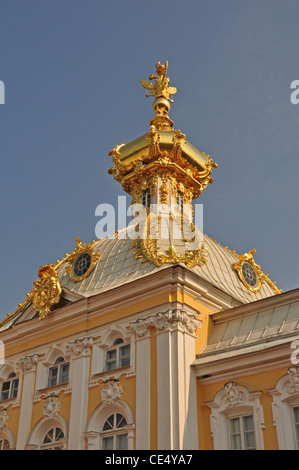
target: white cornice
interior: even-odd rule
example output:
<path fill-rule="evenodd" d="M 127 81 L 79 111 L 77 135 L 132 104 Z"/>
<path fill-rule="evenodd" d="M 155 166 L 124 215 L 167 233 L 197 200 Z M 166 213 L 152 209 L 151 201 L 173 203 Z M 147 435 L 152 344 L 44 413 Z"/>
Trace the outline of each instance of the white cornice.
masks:
<path fill-rule="evenodd" d="M 231 307 L 234 300 L 227 295 L 211 286 L 189 270 L 179 265 L 174 265 L 124 285 L 90 297 L 75 300 L 78 296 L 71 296 L 74 302 L 57 309 L 42 320 L 36 318 L 15 324 L 0 333 L 0 338 L 4 343 L 6 348 L 23 344 L 25 339 L 27 344 L 47 334 L 55 333 L 68 327 L 72 327 L 87 320 L 91 320 L 104 315 L 139 304 L 138 310 L 134 309 L 134 314 L 127 317 L 131 319 L 137 314 L 144 312 L 144 307 L 148 301 L 162 294 L 168 294 L 172 292 L 181 292 L 189 295 L 193 298 L 215 311 Z M 63 336 L 59 340 L 63 340 Z"/>

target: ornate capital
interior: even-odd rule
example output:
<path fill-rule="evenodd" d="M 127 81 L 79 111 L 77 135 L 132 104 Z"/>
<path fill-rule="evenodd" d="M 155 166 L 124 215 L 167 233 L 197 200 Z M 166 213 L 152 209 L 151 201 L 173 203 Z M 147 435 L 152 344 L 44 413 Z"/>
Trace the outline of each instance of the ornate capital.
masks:
<path fill-rule="evenodd" d="M 147 319 L 138 319 L 137 321 L 130 323 L 130 327 L 131 331 L 133 331 L 138 338 L 141 338 L 146 336 L 149 330 L 152 325 L 151 321 L 148 317 Z"/>
<path fill-rule="evenodd" d="M 61 405 L 57 396 L 55 395 L 53 396 L 48 396 L 43 407 L 43 416 L 46 418 L 54 418 L 58 413 L 61 409 Z"/>
<path fill-rule="evenodd" d="M 197 319 L 195 315 L 188 313 L 184 310 L 179 308 L 170 309 L 165 312 L 159 313 L 154 316 L 149 316 L 144 319 L 140 319 L 134 322 L 130 323 L 131 331 L 135 332 L 136 336 L 140 338 L 145 336 L 150 328 L 153 327 L 160 331 L 166 330 L 170 331 L 179 330 L 190 334 L 194 334 L 196 329 L 201 327 L 201 321 Z"/>
<path fill-rule="evenodd" d="M 123 392 L 122 388 L 119 384 L 118 381 L 112 380 L 108 380 L 105 385 L 104 389 L 102 390 L 101 395 L 102 401 L 106 404 L 111 404 L 118 400 L 120 400 L 120 397 Z"/>
<path fill-rule="evenodd" d="M 155 318 L 155 325 L 158 330 L 166 330 L 173 331 L 177 329 L 187 333 L 194 334 L 196 329 L 201 327 L 201 321 L 197 320 L 195 315 L 189 314 L 185 311 L 180 309 L 174 309 L 166 312 L 157 314 Z"/>
<path fill-rule="evenodd" d="M 19 362 L 20 367 L 22 368 L 24 372 L 27 372 L 35 370 L 36 366 L 39 361 L 39 358 L 37 354 L 29 356 L 27 356 L 20 359 Z"/>
<path fill-rule="evenodd" d="M 90 353 L 90 349 L 93 345 L 94 340 L 90 337 L 85 337 L 80 339 L 76 339 L 75 341 L 69 343 L 69 348 L 72 352 L 73 350 L 74 355 L 78 357 L 87 355 Z"/>

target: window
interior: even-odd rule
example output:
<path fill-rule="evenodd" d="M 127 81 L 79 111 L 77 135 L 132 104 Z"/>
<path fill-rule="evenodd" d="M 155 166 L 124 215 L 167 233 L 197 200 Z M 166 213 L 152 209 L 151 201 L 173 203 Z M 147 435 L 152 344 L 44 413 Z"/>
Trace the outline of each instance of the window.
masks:
<path fill-rule="evenodd" d="M 128 450 L 128 434 L 125 428 L 127 426 L 127 422 L 125 418 L 122 414 L 118 413 L 114 413 L 108 417 L 104 424 L 102 431 L 102 450 Z"/>
<path fill-rule="evenodd" d="M 3 382 L 2 386 L 1 397 L 1 401 L 17 397 L 19 380 L 14 372 L 13 372 L 9 374 L 8 379 L 7 381 Z"/>
<path fill-rule="evenodd" d="M 64 438 L 64 434 L 61 428 L 57 427 L 53 427 L 48 431 L 44 437 L 43 442 L 41 449 L 46 450 L 61 450 L 63 447 L 62 441 L 60 440 Z"/>
<path fill-rule="evenodd" d="M 299 366 L 293 366 L 288 369 L 286 374 L 279 378 L 274 389 L 269 390 L 273 398 L 273 406 L 272 404 L 274 422 L 277 430 L 278 446 L 280 450 L 299 450 L 299 386 L 298 382 L 299 374 Z"/>
<path fill-rule="evenodd" d="M 124 344 L 123 339 L 119 338 L 114 341 L 112 348 L 107 351 L 106 356 L 105 370 L 107 371 L 128 366 L 130 365 L 130 344 Z"/>
<path fill-rule="evenodd" d="M 142 205 L 146 208 L 150 206 L 151 202 L 151 196 L 150 191 L 151 190 L 147 189 L 142 193 Z"/>
<path fill-rule="evenodd" d="M 230 424 L 231 450 L 255 450 L 255 441 L 253 421 L 253 416 L 251 415 L 246 416 L 230 418 L 229 422 Z"/>
<path fill-rule="evenodd" d="M 10 449 L 10 445 L 8 440 L 6 439 L 0 439 L 0 450 L 8 450 Z"/>
<path fill-rule="evenodd" d="M 263 450 L 263 430 L 264 426 L 263 411 L 262 407 L 260 403 L 261 391 L 252 391 L 248 388 L 237 383 L 238 382 L 229 381 L 216 394 L 213 401 L 205 403 L 211 408 L 211 429 L 213 437 L 214 446 L 214 450 L 235 450 L 239 449 L 248 450 L 252 449 Z"/>
<path fill-rule="evenodd" d="M 184 198 L 182 193 L 181 192 L 177 192 L 177 195 L 176 200 L 177 206 L 181 213 L 182 211 L 183 213 L 184 207 Z"/>
<path fill-rule="evenodd" d="M 73 264 L 73 272 L 74 276 L 80 278 L 80 277 L 85 275 L 89 270 L 91 266 L 92 258 L 90 253 L 88 252 L 84 252 L 79 255 L 75 260 Z"/>
<path fill-rule="evenodd" d="M 55 366 L 49 368 L 48 385 L 48 387 L 68 382 L 69 378 L 69 363 L 65 362 L 65 359 L 62 357 L 58 357 L 56 361 L 55 362 Z"/>

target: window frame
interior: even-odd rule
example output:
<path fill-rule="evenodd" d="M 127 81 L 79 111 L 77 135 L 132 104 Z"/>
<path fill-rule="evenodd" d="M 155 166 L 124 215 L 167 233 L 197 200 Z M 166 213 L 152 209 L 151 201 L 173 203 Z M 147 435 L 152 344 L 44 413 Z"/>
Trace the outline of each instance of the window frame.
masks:
<path fill-rule="evenodd" d="M 131 363 L 131 344 L 124 341 L 122 337 L 117 337 L 114 341 L 111 347 L 106 350 L 105 357 L 104 371 L 109 372 L 126 367 L 130 367 Z M 129 348 L 129 354 L 123 355 L 122 357 L 121 352 L 125 348 Z M 127 364 L 120 363 L 125 358 L 130 358 Z M 115 362 L 115 367 L 109 368 L 108 369 L 107 364 L 111 364 Z M 115 357 L 107 357 L 113 352 L 115 352 Z"/>
<path fill-rule="evenodd" d="M 253 413 L 247 412 L 246 412 L 234 415 L 230 415 L 227 417 L 228 427 L 229 438 L 230 450 L 256 450 L 256 441 L 255 428 L 254 417 Z M 244 418 L 246 418 L 247 417 L 252 417 L 253 425 L 253 429 L 249 432 L 253 432 L 254 438 L 254 448 L 250 447 L 246 447 L 246 442 L 245 435 L 246 433 L 244 425 Z M 231 425 L 231 421 L 235 419 L 239 419 L 240 429 L 240 433 L 241 448 L 239 449 L 234 448 L 233 445 Z"/>
<path fill-rule="evenodd" d="M 176 198 L 176 206 L 178 210 L 182 213 L 184 212 L 184 196 L 182 192 L 181 191 L 177 191 Z"/>
<path fill-rule="evenodd" d="M 255 450 L 264 450 L 263 433 L 264 426 L 263 409 L 260 402 L 262 391 L 252 391 L 248 388 L 235 382 L 231 381 L 226 383 L 223 388 L 216 393 L 213 401 L 206 402 L 206 404 L 211 410 L 211 428 L 214 444 L 214 450 L 231 450 L 231 437 L 229 424 L 229 419 L 235 417 L 253 415 L 253 426 L 255 441 Z M 236 394 L 231 395 L 228 387 L 231 383 L 232 391 Z"/>
<path fill-rule="evenodd" d="M 118 411 L 115 411 L 109 415 L 103 423 L 102 428 L 100 435 L 100 446 L 102 450 L 128 450 L 128 423 L 126 418 L 123 414 Z M 117 445 L 117 441 L 119 436 L 126 436 L 126 449 L 120 449 Z M 104 441 L 109 438 L 113 438 L 113 449 L 106 449 L 104 445 Z M 105 425 L 113 415 L 113 428 L 106 430 L 104 430 Z M 122 417 L 125 421 L 125 425 L 120 427 L 117 426 L 117 417 L 118 415 Z"/>
<path fill-rule="evenodd" d="M 142 206 L 146 209 L 150 207 L 152 201 L 152 197 L 151 192 L 149 188 L 146 188 L 142 193 L 141 198 Z"/>
<path fill-rule="evenodd" d="M 57 450 L 64 449 L 65 447 L 65 441 L 66 441 L 63 429 L 57 425 L 54 425 L 48 429 L 44 435 L 42 442 L 40 446 L 40 450 Z M 63 436 L 57 440 L 56 439 L 46 443 L 44 442 L 48 434 L 53 430 L 53 437 L 56 433 L 56 429 L 57 431 L 58 429 L 62 432 Z"/>
<path fill-rule="evenodd" d="M 7 379 L 3 380 L 1 387 L 0 398 L 0 402 L 9 400 L 14 399 L 16 399 L 18 395 L 19 385 L 19 376 L 18 378 L 15 372 L 11 372 L 8 376 Z M 3 390 L 3 388 L 5 384 L 9 384 L 9 386 L 7 390 Z M 3 393 L 8 393 L 8 396 L 5 398 L 3 398 Z"/>
<path fill-rule="evenodd" d="M 69 361 L 65 360 L 64 356 L 59 356 L 53 365 L 49 366 L 48 371 L 48 375 L 47 388 L 65 384 L 69 383 L 69 379 L 70 365 Z M 51 383 L 51 380 L 56 376 L 51 376 L 51 371 L 53 372 L 56 368 L 57 370 L 56 379 L 56 383 Z M 64 367 L 67 366 L 67 380 L 63 380 L 63 374 L 65 374 L 65 372 L 63 372 L 63 367 Z"/>

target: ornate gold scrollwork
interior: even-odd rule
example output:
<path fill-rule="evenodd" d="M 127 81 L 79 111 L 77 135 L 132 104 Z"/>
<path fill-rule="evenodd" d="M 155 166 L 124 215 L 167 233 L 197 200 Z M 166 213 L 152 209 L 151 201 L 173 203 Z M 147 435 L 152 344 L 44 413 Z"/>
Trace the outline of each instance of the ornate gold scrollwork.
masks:
<path fill-rule="evenodd" d="M 69 264 L 66 270 L 72 280 L 76 282 L 79 282 L 89 276 L 94 267 L 97 260 L 99 259 L 100 255 L 94 252 L 94 246 L 95 240 L 89 244 L 83 244 L 80 238 L 76 236 L 76 243 L 77 245 L 75 249 L 71 254 L 67 255 L 67 261 Z M 84 253 L 88 253 L 90 256 L 90 264 L 88 269 L 80 276 L 75 273 L 73 269 L 77 259 Z"/>
<path fill-rule="evenodd" d="M 35 309 L 39 314 L 40 319 L 46 316 L 50 312 L 52 307 L 59 302 L 61 295 L 62 291 L 62 287 L 60 282 L 56 271 L 53 265 L 46 265 L 39 268 L 38 275 L 40 279 L 33 283 L 34 288 L 31 293 L 32 299 L 32 303 Z"/>
<path fill-rule="evenodd" d="M 246 253 L 239 255 L 239 261 L 234 264 L 234 268 L 237 272 L 239 277 L 243 283 L 251 292 L 255 293 L 259 291 L 264 281 L 268 283 L 268 284 L 273 290 L 277 295 L 283 291 L 278 289 L 275 282 L 271 281 L 267 274 L 263 273 L 261 266 L 257 264 L 254 260 L 254 254 L 256 253 L 256 249 L 253 249 Z"/>
<path fill-rule="evenodd" d="M 184 263 L 186 266 L 191 268 L 197 265 L 201 266 L 207 262 L 208 256 L 208 252 L 206 244 L 204 242 L 200 243 L 200 235 L 197 229 L 194 230 L 193 237 L 191 241 L 194 246 L 196 245 L 196 249 L 185 249 L 184 253 L 179 254 L 174 244 L 170 243 L 168 249 L 162 253 L 158 247 L 159 237 L 159 219 L 157 215 L 151 213 L 147 215 L 146 221 L 141 231 L 141 237 L 132 242 L 135 252 L 136 258 L 141 258 L 142 262 L 148 261 L 158 266 L 168 263 L 172 264 L 179 263 Z M 181 225 L 181 221 L 179 219 L 177 224 Z M 191 225 L 191 230 L 194 229 Z M 171 220 L 177 219 L 176 217 Z"/>

